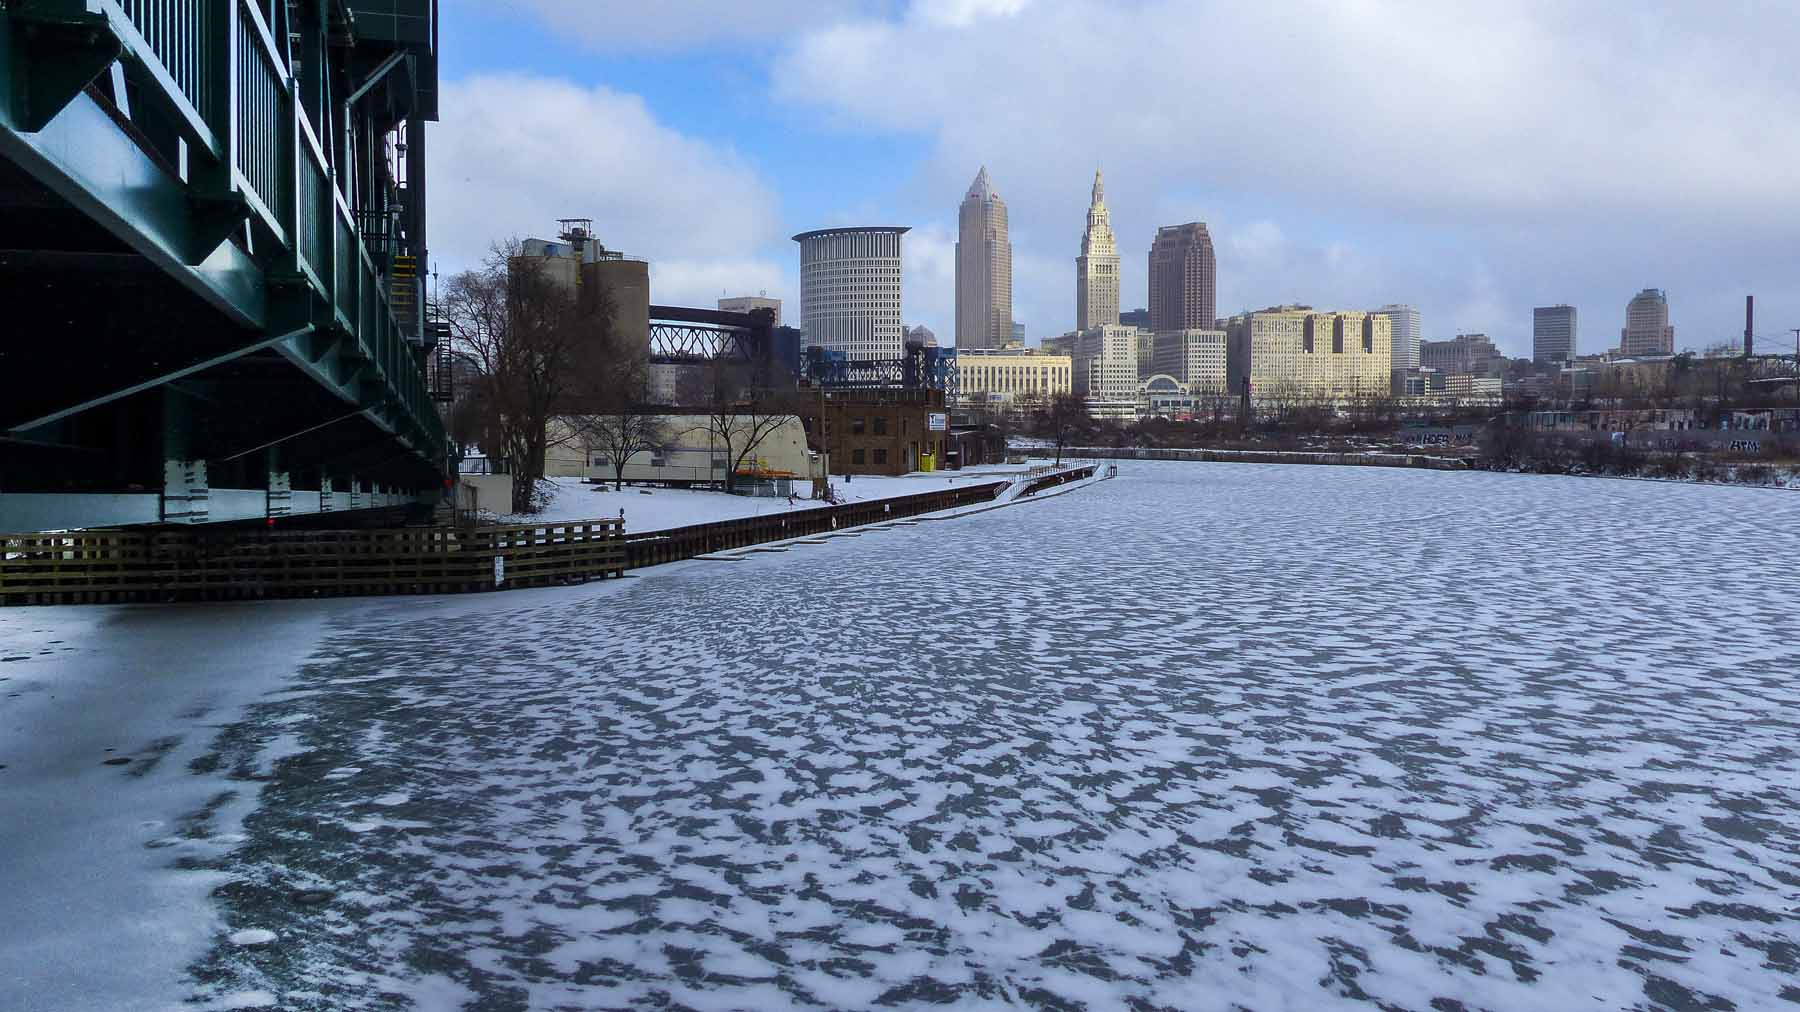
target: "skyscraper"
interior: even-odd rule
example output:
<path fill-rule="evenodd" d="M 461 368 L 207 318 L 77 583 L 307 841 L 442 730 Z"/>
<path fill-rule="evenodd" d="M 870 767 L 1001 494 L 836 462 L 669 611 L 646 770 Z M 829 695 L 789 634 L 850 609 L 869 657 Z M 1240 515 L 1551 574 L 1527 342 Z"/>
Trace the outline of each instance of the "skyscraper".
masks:
<path fill-rule="evenodd" d="M 1186 224 L 1160 227 L 1149 252 L 1148 275 L 1150 329 L 1157 332 L 1214 328 L 1216 320 L 1216 261 L 1212 241 L 1204 223 L 1191 222 Z"/>
<path fill-rule="evenodd" d="M 1547 365 L 1558 362 L 1572 362 L 1577 354 L 1577 310 L 1563 303 L 1554 306 L 1534 308 L 1533 326 L 1533 362 L 1540 365 Z"/>
<path fill-rule="evenodd" d="M 959 236 L 956 248 L 956 344 L 958 348 L 998 349 L 1012 337 L 1012 259 L 1006 205 L 993 190 L 987 171 L 983 165 L 959 207 Z"/>
<path fill-rule="evenodd" d="M 1391 330 L 1391 370 L 1395 372 L 1419 368 L 1420 364 L 1420 347 L 1422 336 L 1420 313 L 1416 308 L 1406 304 L 1388 304 L 1374 312 L 1389 319 Z"/>
<path fill-rule="evenodd" d="M 1645 289 L 1631 299 L 1627 307 L 1626 324 L 1621 333 L 1621 354 L 1628 356 L 1673 354 L 1674 328 L 1668 324 L 1668 307 L 1665 291 L 1657 289 Z"/>
<path fill-rule="evenodd" d="M 1119 266 L 1108 210 L 1105 205 L 1101 173 L 1097 168 L 1092 190 L 1086 228 L 1077 260 L 1076 331 L 1084 331 L 1096 327 L 1119 324 L 1120 301 Z"/>
<path fill-rule="evenodd" d="M 903 329 L 901 319 L 901 237 L 909 227 L 880 226 L 821 229 L 792 236 L 800 245 L 800 282 L 803 328 L 806 344 L 844 353 L 851 359 L 897 359 L 903 356 Z"/>

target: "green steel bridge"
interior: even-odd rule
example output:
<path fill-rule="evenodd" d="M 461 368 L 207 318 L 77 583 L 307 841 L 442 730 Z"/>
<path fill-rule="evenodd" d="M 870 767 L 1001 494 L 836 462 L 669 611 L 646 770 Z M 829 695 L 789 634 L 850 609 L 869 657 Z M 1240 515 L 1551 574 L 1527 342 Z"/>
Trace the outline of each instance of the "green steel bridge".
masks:
<path fill-rule="evenodd" d="M 428 376 L 438 328 L 427 317 L 422 280 L 427 256 L 424 122 L 437 119 L 437 14 L 434 0 L 0 0 L 0 532 L 155 523 L 252 521 L 351 511 L 358 520 L 436 498 L 446 473 L 446 439 Z"/>

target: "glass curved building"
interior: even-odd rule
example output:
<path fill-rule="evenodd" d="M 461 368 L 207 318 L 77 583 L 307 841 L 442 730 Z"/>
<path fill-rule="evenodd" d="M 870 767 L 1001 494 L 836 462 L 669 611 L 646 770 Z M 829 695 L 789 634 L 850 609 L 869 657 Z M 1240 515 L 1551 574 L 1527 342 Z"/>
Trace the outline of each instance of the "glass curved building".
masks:
<path fill-rule="evenodd" d="M 846 354 L 849 359 L 897 359 L 903 356 L 901 237 L 910 228 L 902 226 L 871 226 L 822 229 L 800 233 L 791 238 L 800 244 L 800 284 L 803 332 L 807 344 Z"/>

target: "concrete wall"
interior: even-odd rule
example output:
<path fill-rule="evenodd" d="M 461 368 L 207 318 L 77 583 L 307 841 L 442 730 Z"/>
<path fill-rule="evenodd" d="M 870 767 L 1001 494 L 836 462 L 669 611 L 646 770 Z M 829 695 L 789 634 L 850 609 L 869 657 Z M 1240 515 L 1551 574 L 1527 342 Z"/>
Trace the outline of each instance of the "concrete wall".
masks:
<path fill-rule="evenodd" d="M 475 497 L 474 507 L 497 514 L 505 514 L 511 511 L 513 480 L 512 475 L 461 475 L 460 482 L 465 489 L 473 490 Z"/>

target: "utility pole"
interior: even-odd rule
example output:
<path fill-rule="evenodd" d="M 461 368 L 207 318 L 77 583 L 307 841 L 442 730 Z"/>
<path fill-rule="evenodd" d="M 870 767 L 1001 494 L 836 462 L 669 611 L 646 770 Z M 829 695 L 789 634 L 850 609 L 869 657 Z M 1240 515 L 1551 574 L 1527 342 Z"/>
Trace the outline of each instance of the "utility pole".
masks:
<path fill-rule="evenodd" d="M 1791 329 L 1795 336 L 1795 381 L 1796 401 L 1800 404 L 1800 327 Z"/>

